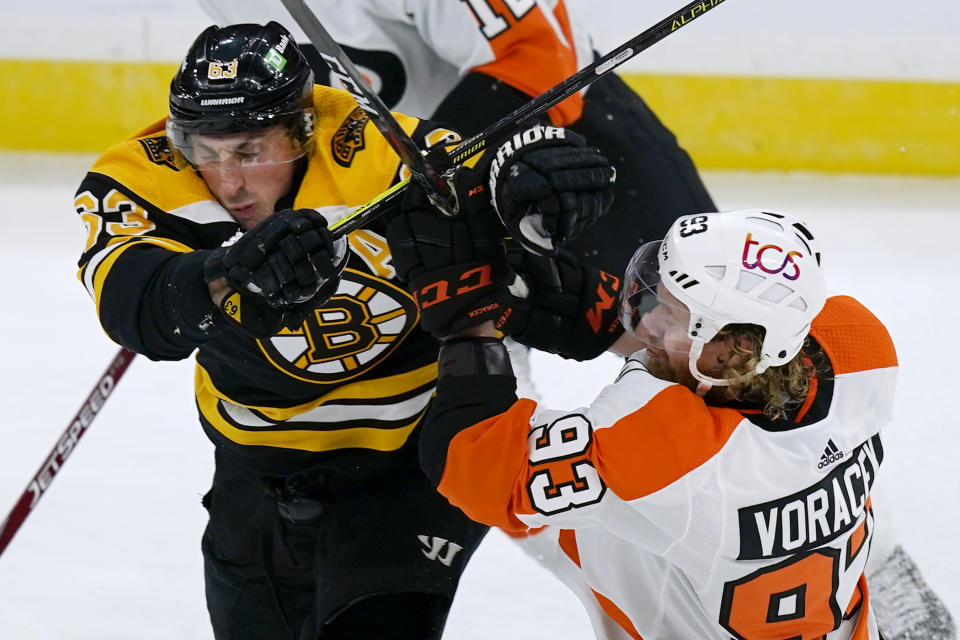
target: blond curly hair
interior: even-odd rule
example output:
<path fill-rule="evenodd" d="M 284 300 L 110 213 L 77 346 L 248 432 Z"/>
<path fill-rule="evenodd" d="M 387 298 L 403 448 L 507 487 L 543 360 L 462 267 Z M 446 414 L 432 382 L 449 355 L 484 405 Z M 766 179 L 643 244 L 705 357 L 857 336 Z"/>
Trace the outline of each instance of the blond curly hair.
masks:
<path fill-rule="evenodd" d="M 731 324 L 720 330 L 714 340 L 721 341 L 731 340 L 734 354 L 743 356 L 744 360 L 736 367 L 728 372 L 726 377 L 730 384 L 725 391 L 729 399 L 762 406 L 763 414 L 770 419 L 788 419 L 803 405 L 810 388 L 810 382 L 814 377 L 823 373 L 817 364 L 822 361 L 823 355 L 808 336 L 798 354 L 786 364 L 769 368 L 759 375 L 753 372 L 759 359 L 765 331 L 762 327 L 750 324 Z"/>

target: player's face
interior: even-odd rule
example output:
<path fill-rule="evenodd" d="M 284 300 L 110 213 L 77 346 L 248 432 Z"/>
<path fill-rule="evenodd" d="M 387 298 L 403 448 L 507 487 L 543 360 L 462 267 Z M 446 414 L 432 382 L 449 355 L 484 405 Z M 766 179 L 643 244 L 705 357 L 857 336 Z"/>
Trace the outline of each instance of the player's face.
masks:
<path fill-rule="evenodd" d="M 660 284 L 657 293 L 659 304 L 644 314 L 633 333 L 646 343 L 647 367 L 656 377 L 683 385 L 695 391 L 699 383 L 689 369 L 689 355 L 692 342 L 688 335 L 690 316 L 689 309 Z M 710 377 L 723 378 L 728 371 L 742 362 L 744 357 L 733 354 L 732 338 L 716 338 L 705 344 L 697 363 L 697 370 Z"/>
<path fill-rule="evenodd" d="M 225 207 L 244 229 L 249 229 L 272 214 L 278 200 L 290 190 L 296 167 L 295 158 L 301 155 L 300 148 L 281 126 L 274 126 L 255 131 L 217 135 L 196 135 L 192 140 L 194 162 L 213 196 Z"/>

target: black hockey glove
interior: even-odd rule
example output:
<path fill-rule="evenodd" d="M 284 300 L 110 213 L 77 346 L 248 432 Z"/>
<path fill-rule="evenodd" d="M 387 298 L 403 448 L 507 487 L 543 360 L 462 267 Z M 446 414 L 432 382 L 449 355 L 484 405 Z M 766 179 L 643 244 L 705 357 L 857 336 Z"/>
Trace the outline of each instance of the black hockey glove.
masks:
<path fill-rule="evenodd" d="M 497 328 L 521 343 L 531 347 L 580 361 L 595 358 L 609 348 L 623 332 L 619 319 L 619 294 L 621 286 L 620 278 L 578 262 L 573 253 L 560 249 L 552 256 L 538 256 L 511 244 L 508 250 L 508 263 L 517 276 L 509 289 L 511 297 L 506 300 L 508 307 L 496 323 Z"/>
<path fill-rule="evenodd" d="M 214 251 L 204 264 L 204 278 L 207 283 L 222 276 L 234 292 L 241 292 L 248 299 L 255 295 L 271 308 L 283 310 L 315 299 L 319 291 L 330 289 L 335 290 L 346 257 L 345 244 L 338 252 L 324 217 L 313 209 L 280 210 L 240 236 L 233 242 Z"/>
<path fill-rule="evenodd" d="M 432 207 L 422 189 L 412 185 L 405 194 L 400 213 L 388 224 L 387 238 L 398 277 L 412 294 L 420 311 L 422 327 L 437 337 L 443 337 L 499 316 L 502 310 L 501 298 L 505 289 L 504 278 L 506 270 L 503 243 L 504 229 L 490 209 L 482 214 L 445 217 Z"/>
<path fill-rule="evenodd" d="M 599 150 L 589 146 L 582 136 L 566 129 L 536 124 L 516 133 L 500 144 L 490 161 L 489 186 L 497 212 L 511 235 L 529 251 L 546 256 L 574 238 L 607 211 L 613 202 L 612 186 L 616 177 L 616 170 Z"/>

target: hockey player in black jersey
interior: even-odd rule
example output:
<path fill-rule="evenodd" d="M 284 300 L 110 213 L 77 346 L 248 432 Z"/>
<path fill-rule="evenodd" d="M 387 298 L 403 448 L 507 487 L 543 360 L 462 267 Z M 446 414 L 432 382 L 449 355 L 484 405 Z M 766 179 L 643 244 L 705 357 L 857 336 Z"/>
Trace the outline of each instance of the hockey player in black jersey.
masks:
<path fill-rule="evenodd" d="M 94 301 L 102 327 L 114 341 L 153 360 L 182 360 L 196 351 L 195 391 L 200 423 L 216 447 L 213 485 L 202 501 L 210 516 L 202 542 L 208 610 L 217 639 L 439 639 L 461 572 L 486 530 L 439 497 L 417 466 L 416 434 L 435 387 L 438 342 L 418 326 L 419 314 L 413 298 L 397 283 L 384 234 L 389 215 L 335 243 L 327 225 L 396 183 L 401 162 L 348 93 L 313 84 L 313 73 L 288 32 L 277 23 L 207 28 L 191 46 L 170 86 L 170 115 L 104 152 L 78 188 L 75 205 L 87 233 L 78 275 Z M 440 139 L 438 125 L 397 114 L 401 126 L 416 140 Z M 477 224 L 499 224 L 492 212 Z"/>

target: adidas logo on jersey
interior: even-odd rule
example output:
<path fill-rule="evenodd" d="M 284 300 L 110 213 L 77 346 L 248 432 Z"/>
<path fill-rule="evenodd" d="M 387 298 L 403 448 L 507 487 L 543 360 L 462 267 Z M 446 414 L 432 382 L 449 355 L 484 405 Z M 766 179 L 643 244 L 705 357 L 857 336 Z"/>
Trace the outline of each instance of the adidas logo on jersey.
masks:
<path fill-rule="evenodd" d="M 832 440 L 833 439 L 828 439 L 827 445 L 821 457 L 818 465 L 818 469 L 822 469 L 839 460 L 843 459 L 844 455 L 842 451 L 840 451 Z"/>

